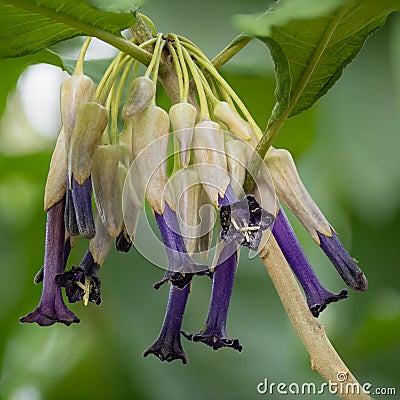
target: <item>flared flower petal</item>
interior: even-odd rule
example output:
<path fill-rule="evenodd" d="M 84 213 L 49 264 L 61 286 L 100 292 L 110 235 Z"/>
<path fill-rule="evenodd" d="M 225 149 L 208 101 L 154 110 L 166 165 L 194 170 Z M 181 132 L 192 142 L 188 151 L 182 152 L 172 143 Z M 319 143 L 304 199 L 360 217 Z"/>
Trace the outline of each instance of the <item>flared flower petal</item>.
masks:
<path fill-rule="evenodd" d="M 194 275 L 209 275 L 210 271 L 206 266 L 196 263 L 187 252 L 183 238 L 180 232 L 177 216 L 167 203 L 165 203 L 164 212 L 162 215 L 155 213 L 155 217 L 166 249 L 168 261 L 168 269 L 163 279 L 154 285 L 157 290 L 163 282 L 169 281 L 174 285 L 180 288 L 185 287 L 191 280 Z"/>
<path fill-rule="evenodd" d="M 223 347 L 232 347 L 240 352 L 242 349 L 238 339 L 231 339 L 226 330 L 226 325 L 230 300 L 238 261 L 238 244 L 234 242 L 222 243 L 223 248 L 219 255 L 216 267 L 214 272 L 213 279 L 212 291 L 208 315 L 203 329 L 200 333 L 193 335 L 183 331 L 182 334 L 188 339 L 196 342 L 200 341 L 216 350 Z"/>
<path fill-rule="evenodd" d="M 221 238 L 227 242 L 237 241 L 241 245 L 248 247 L 253 250 L 257 250 L 262 237 L 262 231 L 267 229 L 274 221 L 274 216 L 263 209 L 259 204 L 253 195 L 246 195 L 240 202 L 236 198 L 230 185 L 229 184 L 225 197 L 219 200 L 220 206 L 220 218 L 222 229 L 221 234 Z M 233 202 L 231 199 L 237 200 Z"/>
<path fill-rule="evenodd" d="M 24 317 L 20 318 L 20 323 L 31 323 L 35 322 L 42 326 L 48 326 L 58 322 L 68 325 L 72 323 L 79 323 L 79 319 L 73 312 L 68 309 L 63 300 L 62 296 L 61 287 L 55 280 L 56 275 L 64 272 L 65 266 L 64 252 L 65 240 L 64 213 L 65 199 L 63 199 L 48 210 L 47 216 L 45 252 L 44 261 L 43 286 L 41 299 L 37 308 L 31 313 Z"/>
<path fill-rule="evenodd" d="M 335 267 L 347 286 L 356 291 L 365 291 L 368 286 L 368 282 L 362 270 L 360 269 L 355 261 L 349 254 L 333 230 L 331 232 L 331 236 L 327 236 L 317 232 L 320 240 L 320 246 Z"/>
<path fill-rule="evenodd" d="M 150 354 L 154 354 L 156 356 L 162 361 L 170 362 L 177 359 L 181 360 L 183 364 L 187 364 L 187 357 L 182 347 L 180 337 L 183 316 L 190 291 L 190 285 L 186 285 L 182 290 L 173 285 L 171 285 L 170 288 L 168 303 L 162 328 L 158 338 L 157 339 L 154 344 L 144 351 L 143 356 L 146 357 Z"/>
<path fill-rule="evenodd" d="M 282 208 L 280 208 L 273 228 L 272 232 L 281 250 L 305 292 L 307 303 L 312 314 L 316 317 L 324 310 L 329 303 L 335 302 L 348 297 L 347 290 L 343 290 L 338 294 L 334 294 L 323 287 L 314 272 L 296 236 L 294 231 Z"/>
<path fill-rule="evenodd" d="M 64 287 L 65 289 L 68 300 L 71 303 L 82 301 L 87 305 L 89 301 L 99 305 L 101 302 L 100 286 L 101 282 L 98 276 L 98 271 L 100 267 L 94 260 L 91 251 L 88 249 L 79 266 L 73 266 L 71 270 L 63 273 L 56 276 L 56 280 L 60 286 Z"/>

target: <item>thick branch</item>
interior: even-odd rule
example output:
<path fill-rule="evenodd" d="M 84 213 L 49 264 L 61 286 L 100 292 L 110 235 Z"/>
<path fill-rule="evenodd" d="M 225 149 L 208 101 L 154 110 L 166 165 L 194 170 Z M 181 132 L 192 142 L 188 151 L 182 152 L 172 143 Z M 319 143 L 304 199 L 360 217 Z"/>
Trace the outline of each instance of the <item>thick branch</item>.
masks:
<path fill-rule="evenodd" d="M 314 318 L 309 310 L 304 297 L 291 270 L 274 237 L 272 234 L 267 244 L 261 252 L 261 257 L 264 263 L 292 324 L 304 345 L 310 355 L 311 367 L 321 375 L 325 381 L 338 384 L 338 389 L 343 388 L 343 392 L 338 391 L 338 396 L 344 399 L 350 400 L 355 399 L 371 399 L 371 397 L 364 392 L 361 386 L 342 360 L 330 342 L 326 335 L 324 327 Z M 347 395 L 345 388 L 347 383 L 349 390 Z M 341 381 L 341 377 L 347 378 Z"/>

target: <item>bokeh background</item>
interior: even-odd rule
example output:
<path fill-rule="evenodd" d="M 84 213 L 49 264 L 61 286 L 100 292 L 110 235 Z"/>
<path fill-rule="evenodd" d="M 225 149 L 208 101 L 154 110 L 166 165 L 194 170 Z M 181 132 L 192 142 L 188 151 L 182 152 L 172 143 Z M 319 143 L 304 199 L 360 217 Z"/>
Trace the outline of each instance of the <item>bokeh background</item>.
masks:
<path fill-rule="evenodd" d="M 81 319 L 80 325 L 43 328 L 33 325 L 19 325 L 18 318 L 36 308 L 42 288 L 33 284 L 33 277 L 42 264 L 45 221 L 42 205 L 43 191 L 55 136 L 59 128 L 59 84 L 66 75 L 55 67 L 33 66 L 24 71 L 10 63 L 0 62 L 0 110 L 4 112 L 0 121 L 0 397 L 7 400 L 120 399 L 254 399 L 262 397 L 255 388 L 265 378 L 272 382 L 323 383 L 319 375 L 311 370 L 308 356 L 290 323 L 260 259 L 241 260 L 230 309 L 228 329 L 233 338 L 239 337 L 244 348 L 240 354 L 230 349 L 214 351 L 203 345 L 182 340 L 190 361 L 185 367 L 179 362 L 164 364 L 154 357 L 142 358 L 142 351 L 155 340 L 161 327 L 168 293 L 167 286 L 157 292 L 151 287 L 165 272 L 150 264 L 134 249 L 127 255 L 112 252 L 101 271 L 103 302 L 101 306 L 76 304 L 69 306 Z M 400 15 L 389 16 L 387 24 L 369 39 L 358 57 L 347 69 L 331 91 L 310 110 L 288 121 L 276 144 L 292 151 L 305 183 L 353 256 L 358 259 L 371 285 L 365 294 L 351 293 L 347 301 L 330 305 L 320 318 L 339 353 L 360 382 L 369 382 L 375 387 L 396 387 L 400 399 L 400 270 L 399 253 L 400 201 Z M 235 14 L 261 11 L 265 5 L 263 1 L 209 1 L 196 2 L 148 0 L 141 11 L 151 17 L 160 31 L 181 33 L 197 43 L 211 58 L 238 33 L 232 19 Z M 224 76 L 241 97 L 260 125 L 264 127 L 273 105 L 274 76 L 270 58 L 265 45 L 254 42 L 223 69 Z M 207 279 L 195 279 L 184 320 L 184 329 L 194 333 L 200 329 L 206 316 L 211 284 Z M 343 285 L 330 263 L 300 225 L 292 219 L 299 237 L 322 282 L 332 291 L 339 291 Z M 82 240 L 73 251 L 70 264 L 78 264 L 87 245 Z M 90 53 L 93 58 L 112 55 L 111 49 L 99 45 Z M 6 96 L 7 89 L 20 75 L 17 88 Z M 64 45 L 65 51 L 73 51 L 77 42 Z M 323 399 L 336 398 L 325 393 Z M 300 396 L 283 396 L 289 398 L 304 398 Z"/>

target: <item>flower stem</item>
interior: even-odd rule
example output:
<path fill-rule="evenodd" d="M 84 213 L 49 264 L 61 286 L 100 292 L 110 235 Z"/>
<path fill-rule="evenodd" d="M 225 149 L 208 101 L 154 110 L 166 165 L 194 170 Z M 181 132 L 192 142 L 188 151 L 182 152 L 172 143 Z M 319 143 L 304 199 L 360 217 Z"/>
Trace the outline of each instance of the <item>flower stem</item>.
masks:
<path fill-rule="evenodd" d="M 354 376 L 342 360 L 332 345 L 327 336 L 324 327 L 314 318 L 309 310 L 304 297 L 294 277 L 286 260 L 272 235 L 260 254 L 262 259 L 283 305 L 289 317 L 292 324 L 310 356 L 311 362 L 311 368 L 316 371 L 328 382 L 336 383 L 338 386 L 342 383 L 344 385 L 352 385 L 351 393 L 342 393 L 338 392 L 338 396 L 346 400 L 361 399 L 371 399 L 371 397 L 364 392 L 361 386 Z M 341 379 L 345 376 L 345 380 Z"/>
<path fill-rule="evenodd" d="M 186 62 L 187 63 L 192 75 L 196 85 L 197 90 L 199 97 L 200 107 L 199 120 L 201 121 L 206 118 L 209 118 L 207 98 L 205 94 L 204 88 L 202 84 L 201 79 L 195 64 L 194 63 L 185 47 L 182 47 L 183 54 Z"/>
<path fill-rule="evenodd" d="M 120 103 L 125 82 L 133 64 L 136 60 L 130 59 L 126 64 L 120 78 L 115 95 L 113 94 L 111 105 L 111 123 L 110 144 L 117 144 L 119 136 L 118 123 L 118 117 L 119 107 Z"/>
<path fill-rule="evenodd" d="M 77 60 L 74 72 L 76 74 L 83 74 L 84 72 L 83 68 L 85 55 L 86 55 L 87 50 L 92 38 L 91 37 L 87 37 L 83 43 Z"/>

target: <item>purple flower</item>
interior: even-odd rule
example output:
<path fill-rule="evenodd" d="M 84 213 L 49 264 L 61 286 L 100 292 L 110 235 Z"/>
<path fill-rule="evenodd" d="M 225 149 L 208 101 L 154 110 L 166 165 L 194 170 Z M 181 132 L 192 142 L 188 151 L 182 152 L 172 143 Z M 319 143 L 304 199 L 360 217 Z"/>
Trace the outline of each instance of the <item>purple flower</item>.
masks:
<path fill-rule="evenodd" d="M 334 294 L 323 287 L 314 272 L 295 234 L 295 233 L 282 208 L 280 207 L 272 232 L 281 250 L 305 292 L 307 303 L 312 314 L 316 317 L 326 308 L 327 304 L 349 297 L 346 289 L 342 290 L 339 294 Z"/>
<path fill-rule="evenodd" d="M 232 347 L 240 352 L 242 349 L 238 339 L 232 340 L 226 330 L 226 325 L 229 305 L 232 292 L 233 284 L 238 262 L 238 244 L 234 242 L 223 243 L 223 248 L 219 256 L 213 277 L 212 291 L 208 315 L 203 329 L 200 333 L 193 335 L 186 332 L 182 332 L 185 337 L 196 342 L 200 341 L 216 350 L 223 347 Z"/>
<path fill-rule="evenodd" d="M 59 285 L 65 288 L 66 294 L 70 303 L 77 302 L 83 300 L 85 305 L 90 301 L 98 305 L 101 305 L 100 280 L 97 274 L 100 267 L 94 260 L 90 249 L 88 249 L 79 266 L 75 266 L 69 271 L 63 273 L 56 276 L 56 280 Z"/>
<path fill-rule="evenodd" d="M 221 238 L 227 242 L 235 241 L 244 246 L 248 247 L 253 250 L 257 250 L 262 237 L 262 231 L 267 229 L 274 221 L 274 216 L 261 208 L 259 204 L 252 194 L 246 195 L 240 202 L 235 195 L 230 185 L 228 185 L 224 198 L 219 198 L 220 214 L 221 228 L 222 226 Z"/>
<path fill-rule="evenodd" d="M 56 275 L 64 272 L 65 268 L 64 248 L 65 246 L 65 235 L 64 214 L 65 200 L 64 198 L 52 207 L 47 213 L 46 234 L 45 251 L 43 273 L 43 286 L 41 299 L 37 308 L 31 313 L 24 317 L 20 318 L 20 323 L 31 323 L 35 322 L 42 326 L 48 326 L 58 322 L 68 325 L 72 323 L 79 323 L 78 317 L 67 308 L 63 300 L 60 286 L 55 279 Z"/>
<path fill-rule="evenodd" d="M 80 235 L 87 239 L 92 239 L 95 235 L 95 225 L 92 210 L 92 190 L 91 177 L 85 180 L 81 186 L 72 175 L 71 180 L 71 184 L 70 186 L 67 178 L 66 204 L 65 211 L 65 222 L 68 233 L 72 236 Z"/>
<path fill-rule="evenodd" d="M 72 246 L 71 245 L 71 238 L 69 237 L 65 240 L 64 251 L 64 266 L 66 266 Z M 44 273 L 44 266 L 42 266 L 35 276 L 34 279 L 34 283 L 37 284 L 38 284 L 43 281 Z"/>
<path fill-rule="evenodd" d="M 206 266 L 196 263 L 187 252 L 183 239 L 181 235 L 178 220 L 176 214 L 166 202 L 163 215 L 155 213 L 155 216 L 167 254 L 168 262 L 168 269 L 163 279 L 155 284 L 154 288 L 158 289 L 161 285 L 167 281 L 169 281 L 175 286 L 182 288 L 186 286 L 191 280 L 194 275 L 210 275 L 210 271 Z"/>
<path fill-rule="evenodd" d="M 170 286 L 169 298 L 162 328 L 158 338 L 157 339 L 154 344 L 144 351 L 143 356 L 145 357 L 153 353 L 156 356 L 162 361 L 170 362 L 177 359 L 181 360 L 183 364 L 187 364 L 187 357 L 182 347 L 180 337 L 183 316 L 190 291 L 190 284 L 181 289 L 173 285 Z"/>
<path fill-rule="evenodd" d="M 352 289 L 361 292 L 366 290 L 368 286 L 368 282 L 363 272 L 354 260 L 348 253 L 333 230 L 331 230 L 332 237 L 330 237 L 317 232 L 320 240 L 321 249 L 323 250 L 339 273 L 346 285 Z"/>

